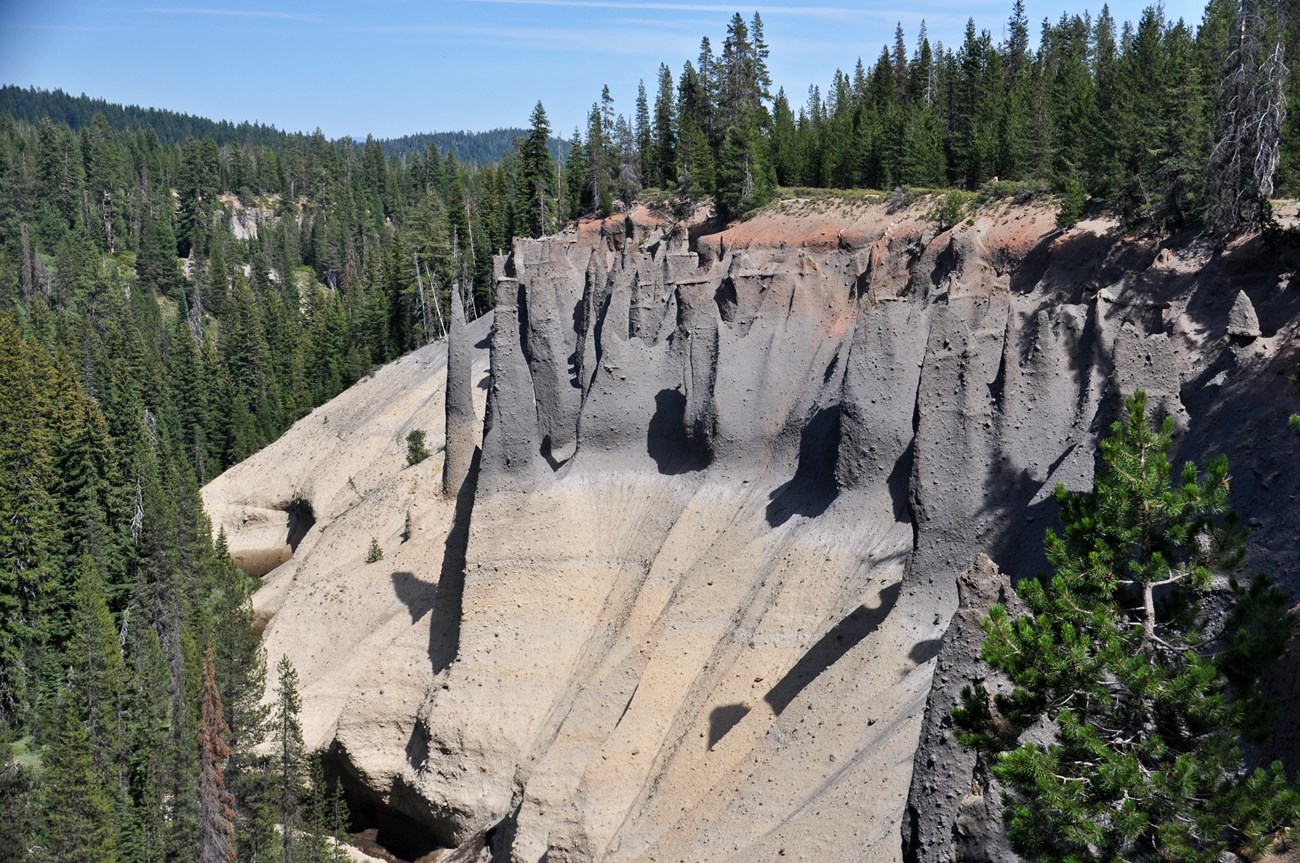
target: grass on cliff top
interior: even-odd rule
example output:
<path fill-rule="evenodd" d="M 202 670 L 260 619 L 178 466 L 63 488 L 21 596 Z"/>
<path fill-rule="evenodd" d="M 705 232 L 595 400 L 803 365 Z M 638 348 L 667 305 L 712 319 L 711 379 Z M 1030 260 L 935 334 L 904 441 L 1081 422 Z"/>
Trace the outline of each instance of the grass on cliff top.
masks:
<path fill-rule="evenodd" d="M 1044 181 L 1012 181 L 990 180 L 974 191 L 966 191 L 954 188 L 900 187 L 890 191 L 871 189 L 832 189 L 801 187 L 779 187 L 774 201 L 754 212 L 749 217 L 764 212 L 788 215 L 806 215 L 827 212 L 832 206 L 853 208 L 888 205 L 892 208 L 901 209 L 921 201 L 937 202 L 945 199 L 960 201 L 962 208 L 972 214 L 982 207 L 1002 202 L 1024 205 L 1045 201 L 1052 197 L 1052 188 Z"/>
<path fill-rule="evenodd" d="M 872 189 L 831 189 L 794 186 L 796 187 L 778 187 L 774 203 L 778 204 L 792 200 L 809 201 L 841 201 L 857 203 L 878 204 L 888 201 L 892 192 Z"/>
<path fill-rule="evenodd" d="M 802 216 L 825 214 L 834 210 L 849 211 L 887 205 L 892 213 L 923 202 L 937 212 L 944 203 L 950 211 L 957 204 L 965 217 L 972 217 L 986 207 L 1001 204 L 1006 205 L 1055 204 L 1055 195 L 1049 183 L 1039 180 L 1017 181 L 990 180 L 971 192 L 953 187 L 900 186 L 890 190 L 862 188 L 819 188 L 800 186 L 781 186 L 776 189 L 773 200 L 742 215 L 739 221 L 747 221 L 761 214 L 773 215 Z M 676 211 L 682 202 L 674 190 L 646 188 L 638 194 L 637 201 L 653 210 L 661 210 L 667 213 Z"/>

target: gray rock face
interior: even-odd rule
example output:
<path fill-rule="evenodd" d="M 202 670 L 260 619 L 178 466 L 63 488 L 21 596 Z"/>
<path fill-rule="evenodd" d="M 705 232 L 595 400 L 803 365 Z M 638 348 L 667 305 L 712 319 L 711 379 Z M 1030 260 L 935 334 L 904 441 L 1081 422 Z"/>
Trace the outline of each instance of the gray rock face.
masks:
<path fill-rule="evenodd" d="M 506 259 L 498 258 L 494 268 L 496 272 L 494 318 L 491 345 L 491 374 L 487 411 L 484 422 L 483 443 L 484 454 L 479 482 L 481 487 L 527 488 L 539 481 L 547 472 L 542 458 L 534 382 L 530 367 L 526 341 L 527 323 L 527 304 L 520 302 L 525 290 L 516 277 L 506 274 L 514 271 Z"/>
<path fill-rule="evenodd" d="M 1261 333 L 1257 316 L 1253 305 L 1244 291 L 1239 291 L 1235 299 L 1228 318 L 1228 334 L 1231 336 L 1251 339 L 1259 337 Z"/>
<path fill-rule="evenodd" d="M 442 481 L 443 496 L 453 497 L 458 493 L 470 469 L 476 444 L 476 425 L 478 420 L 474 408 L 471 378 L 473 357 L 471 343 L 459 290 L 453 290 L 450 327 L 447 342 L 447 381 L 444 395 L 446 442 Z"/>
<path fill-rule="evenodd" d="M 923 205 L 891 215 L 883 206 L 787 202 L 727 231 L 678 225 L 643 209 L 542 240 L 522 240 L 495 264 L 496 303 L 483 446 L 472 503 L 437 549 L 444 556 L 405 572 L 432 594 L 409 618 L 431 621 L 429 689 L 415 717 L 389 723 L 410 740 L 383 760 L 406 766 L 372 796 L 471 857 L 486 843 L 496 861 L 899 860 L 1000 860 L 998 793 L 944 723 L 962 687 L 976 675 L 977 619 L 1007 583 L 981 552 L 1018 580 L 1042 568 L 1042 531 L 1055 522 L 1053 486 L 1090 487 L 1098 438 L 1116 417 L 1120 394 L 1140 386 L 1179 426 L 1177 459 L 1231 453 L 1235 505 L 1258 516 L 1248 569 L 1288 573 L 1297 538 L 1300 443 L 1285 426 L 1300 397 L 1277 384 L 1297 363 L 1294 293 L 1252 288 L 1300 266 L 1247 243 L 1209 261 L 1173 254 L 1154 267 L 1155 248 L 1092 222 L 1062 235 L 1048 210 L 999 208 L 936 237 Z M 1250 286 L 1267 332 L 1248 346 L 1224 339 L 1223 296 Z M 356 763 L 373 758 L 344 723 Z"/>
<path fill-rule="evenodd" d="M 489 416 L 467 553 L 459 655 L 436 684 L 419 717 L 426 759 L 409 775 L 409 787 L 435 811 L 455 813 L 452 843 L 492 825 L 496 860 L 766 860 L 791 847 L 816 848 L 818 857 L 921 861 L 1012 859 L 1000 837 L 1000 802 L 986 771 L 952 737 L 947 714 L 978 670 L 979 619 L 992 601 L 1008 601 L 1008 581 L 981 551 L 1022 577 L 1042 566 L 1041 532 L 1054 521 L 1053 486 L 1090 487 L 1098 437 L 1116 416 L 1120 394 L 1139 387 L 1184 430 L 1192 427 L 1184 396 L 1228 354 L 1210 356 L 1181 316 L 1202 314 L 1196 267 L 1170 257 L 1151 275 L 1155 252 L 1103 233 L 1056 234 L 1046 212 L 982 218 L 935 237 L 926 222 L 874 211 L 804 218 L 769 215 L 683 246 L 681 233 L 643 213 L 546 240 L 520 242 L 498 268 Z"/>
<path fill-rule="evenodd" d="M 1009 579 L 987 555 L 979 554 L 973 565 L 957 578 L 959 602 L 939 650 L 925 712 L 903 827 L 903 860 L 990 862 L 1017 860 L 1007 846 L 1001 830 L 1001 804 L 995 782 L 973 751 L 962 745 L 954 736 L 951 710 L 962 703 L 961 692 L 968 685 L 985 687 L 991 695 L 1009 688 L 1006 680 L 990 678 L 979 657 L 984 634 L 979 624 L 994 604 L 1004 605 L 1013 616 L 1022 610 Z"/>

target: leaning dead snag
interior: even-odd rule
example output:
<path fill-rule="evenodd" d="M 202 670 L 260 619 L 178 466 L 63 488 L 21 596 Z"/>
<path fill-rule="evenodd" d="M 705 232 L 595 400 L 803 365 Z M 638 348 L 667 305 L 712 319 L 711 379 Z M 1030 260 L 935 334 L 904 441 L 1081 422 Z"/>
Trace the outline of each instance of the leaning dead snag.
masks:
<path fill-rule="evenodd" d="M 1267 216 L 1267 205 L 1273 190 L 1273 180 L 1280 158 L 1280 137 L 1286 114 L 1284 86 L 1288 73 L 1283 39 L 1287 7 L 1286 0 L 1242 0 L 1225 60 L 1216 114 L 1216 143 L 1206 167 L 1208 228 L 1222 238 L 1260 225 Z"/>

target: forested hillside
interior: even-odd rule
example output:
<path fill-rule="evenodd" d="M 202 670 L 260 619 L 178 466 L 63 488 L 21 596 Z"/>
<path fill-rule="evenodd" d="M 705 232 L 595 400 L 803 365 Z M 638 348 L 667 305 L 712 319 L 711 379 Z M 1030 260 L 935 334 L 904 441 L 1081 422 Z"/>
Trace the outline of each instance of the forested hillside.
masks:
<path fill-rule="evenodd" d="M 362 146 L 291 134 L 266 145 L 191 137 L 169 146 L 152 127 L 119 132 L 101 112 L 75 132 L 67 123 L 0 116 L 0 764 L 0 860 L 157 861 L 223 860 L 232 842 L 242 860 L 322 860 L 327 846 L 315 838 L 338 830 L 342 818 L 317 782 L 311 799 L 291 688 L 283 688 L 275 716 L 260 708 L 265 667 L 251 623 L 251 584 L 214 540 L 198 498 L 198 487 L 377 366 L 440 335 L 451 290 L 462 290 L 470 310 L 483 311 L 492 253 L 509 245 L 516 210 L 508 167 L 468 168 L 434 149 L 391 161 L 373 139 Z M 272 741 L 276 758 L 256 748 Z"/>
<path fill-rule="evenodd" d="M 79 132 L 47 121 L 35 126 L 0 117 L 0 160 L 6 181 L 0 189 L 0 306 L 15 310 L 48 345 L 68 350 L 92 391 L 103 374 L 105 328 L 115 324 L 139 336 L 145 360 L 169 398 L 150 404 L 164 424 L 180 429 L 184 452 L 201 483 L 278 435 L 287 425 L 382 362 L 438 336 L 452 285 L 462 285 L 469 309 L 484 309 L 492 253 L 508 246 L 514 219 L 508 170 L 494 166 L 470 171 L 432 148 L 401 163 L 385 159 L 378 142 L 329 144 L 322 136 L 287 136 L 283 147 L 218 146 L 211 137 L 165 147 L 151 130 L 115 133 L 100 116 Z"/>

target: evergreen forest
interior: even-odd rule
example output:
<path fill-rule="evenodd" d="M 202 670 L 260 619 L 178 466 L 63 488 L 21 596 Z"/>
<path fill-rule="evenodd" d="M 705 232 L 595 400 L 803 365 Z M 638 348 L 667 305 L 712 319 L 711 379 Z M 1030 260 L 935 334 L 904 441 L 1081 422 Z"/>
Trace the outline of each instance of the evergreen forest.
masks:
<path fill-rule="evenodd" d="M 490 310 L 493 259 L 518 237 L 550 234 L 581 215 L 616 213 L 643 199 L 685 214 L 707 201 L 722 220 L 746 215 L 789 188 L 1025 191 L 1061 198 L 1064 224 L 1089 211 L 1111 213 L 1132 229 L 1233 231 L 1267 224 L 1270 197 L 1300 195 L 1300 110 L 1300 75 L 1286 75 L 1286 59 L 1300 57 L 1300 18 L 1265 0 L 1210 0 L 1199 23 L 1168 19 L 1156 4 L 1134 22 L 1116 22 L 1106 8 L 1033 24 L 1015 0 L 1001 40 L 969 23 L 960 44 L 946 45 L 900 27 L 873 53 L 795 97 L 773 84 L 762 17 L 731 17 L 717 51 L 706 36 L 696 57 L 675 71 L 664 63 L 623 112 L 605 86 L 581 127 L 559 142 L 540 102 L 522 130 L 341 140 L 15 87 L 0 87 L 0 813 L 0 861 L 312 861 L 332 859 L 347 816 L 302 744 L 294 668 L 282 665 L 270 693 L 250 599 L 257 582 L 236 569 L 203 512 L 198 489 L 380 365 L 443 336 L 453 290 L 473 316 Z"/>

